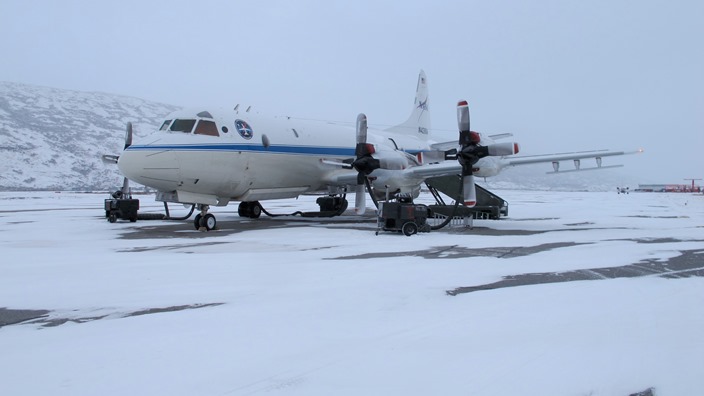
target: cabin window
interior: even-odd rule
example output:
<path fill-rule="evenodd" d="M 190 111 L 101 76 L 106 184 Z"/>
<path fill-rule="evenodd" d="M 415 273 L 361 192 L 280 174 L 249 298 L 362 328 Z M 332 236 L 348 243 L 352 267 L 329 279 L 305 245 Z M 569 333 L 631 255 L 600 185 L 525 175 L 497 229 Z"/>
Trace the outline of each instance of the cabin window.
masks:
<path fill-rule="evenodd" d="M 200 135 L 219 136 L 219 134 L 215 122 L 206 120 L 200 120 L 195 130 L 195 134 Z"/>
<path fill-rule="evenodd" d="M 195 119 L 187 119 L 183 120 L 181 119 L 177 119 L 173 121 L 169 130 L 172 131 L 189 133 L 192 131 L 196 121 Z"/>
<path fill-rule="evenodd" d="M 160 131 L 162 131 L 167 130 L 172 121 L 173 120 L 165 120 L 161 127 L 160 126 Z"/>

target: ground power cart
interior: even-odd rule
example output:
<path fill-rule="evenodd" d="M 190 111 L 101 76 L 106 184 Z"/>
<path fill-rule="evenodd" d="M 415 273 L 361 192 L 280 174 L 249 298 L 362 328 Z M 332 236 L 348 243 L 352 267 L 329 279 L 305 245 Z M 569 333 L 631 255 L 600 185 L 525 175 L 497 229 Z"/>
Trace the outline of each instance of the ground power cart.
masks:
<path fill-rule="evenodd" d="M 405 196 L 398 196 L 396 201 L 379 202 L 379 212 L 376 235 L 378 235 L 379 230 L 398 232 L 402 232 L 405 236 L 410 236 L 419 232 L 429 232 L 431 228 L 426 219 L 431 215 L 431 210 L 425 205 L 417 205 L 412 202 L 412 197 L 403 195 Z"/>
<path fill-rule="evenodd" d="M 112 198 L 109 199 L 105 199 L 104 204 L 106 217 L 110 223 L 114 223 L 118 219 L 128 220 L 131 222 L 136 222 L 138 217 L 139 203 L 139 199 L 131 199 L 131 195 L 123 196 L 119 190 L 112 194 Z"/>

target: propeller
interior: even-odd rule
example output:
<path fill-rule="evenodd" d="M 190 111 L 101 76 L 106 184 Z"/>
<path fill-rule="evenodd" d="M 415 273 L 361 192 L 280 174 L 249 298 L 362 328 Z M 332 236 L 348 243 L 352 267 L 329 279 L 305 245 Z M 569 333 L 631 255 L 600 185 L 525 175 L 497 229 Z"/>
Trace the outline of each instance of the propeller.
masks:
<path fill-rule="evenodd" d="M 356 145 L 355 152 L 356 158 L 351 167 L 358 171 L 357 179 L 355 205 L 355 212 L 360 215 L 364 214 L 366 208 L 365 193 L 365 185 L 368 184 L 367 176 L 376 169 L 380 168 L 380 162 L 371 155 L 375 153 L 374 146 L 366 143 L 367 139 L 367 118 L 365 114 L 361 113 L 357 116 L 356 127 Z"/>
<path fill-rule="evenodd" d="M 486 156 L 498 156 L 511 155 L 518 152 L 518 145 L 512 142 L 500 143 L 484 146 L 480 145 L 481 138 L 478 133 L 470 130 L 470 114 L 467 101 L 458 101 L 457 110 L 459 137 L 459 143 L 461 149 L 457 156 L 458 161 L 462 167 L 462 190 L 463 202 L 465 206 L 472 207 L 477 204 L 476 189 L 473 173 L 474 165 L 482 158 Z"/>
<path fill-rule="evenodd" d="M 132 144 L 133 132 L 133 127 L 131 122 L 128 122 L 126 126 L 125 141 L 124 148 L 123 146 L 123 151 L 128 148 Z M 117 164 L 119 159 L 119 155 L 106 154 L 101 157 L 102 161 L 106 164 Z"/>
<path fill-rule="evenodd" d="M 462 149 L 458 154 L 457 158 L 462 168 L 462 188 L 463 202 L 465 206 L 472 207 L 476 205 L 476 191 L 473 174 L 473 166 L 479 159 L 478 144 L 480 140 L 477 133 L 470 131 L 470 115 L 467 101 L 459 101 L 457 107 L 457 111 L 459 135 L 459 143 Z"/>
<path fill-rule="evenodd" d="M 132 145 L 133 133 L 133 127 L 131 122 L 128 122 L 126 126 L 125 143 L 123 151 Z M 123 182 L 123 186 L 121 190 L 122 196 L 124 198 L 131 198 L 131 195 L 129 187 L 129 179 L 126 177 L 124 177 Z"/>
<path fill-rule="evenodd" d="M 128 122 L 126 126 L 125 143 L 123 150 L 127 149 L 128 147 L 132 145 L 133 131 L 133 127 L 131 122 Z"/>
<path fill-rule="evenodd" d="M 116 191 L 112 194 L 114 198 L 124 198 L 130 196 L 129 185 L 129 180 L 126 176 L 123 180 L 123 184 L 121 189 Z M 133 135 L 133 127 L 131 122 L 128 122 L 126 126 L 125 141 L 123 151 L 130 147 L 132 143 Z M 107 164 L 117 164 L 119 159 L 119 155 L 111 155 L 107 154 L 102 156 L 102 161 Z"/>

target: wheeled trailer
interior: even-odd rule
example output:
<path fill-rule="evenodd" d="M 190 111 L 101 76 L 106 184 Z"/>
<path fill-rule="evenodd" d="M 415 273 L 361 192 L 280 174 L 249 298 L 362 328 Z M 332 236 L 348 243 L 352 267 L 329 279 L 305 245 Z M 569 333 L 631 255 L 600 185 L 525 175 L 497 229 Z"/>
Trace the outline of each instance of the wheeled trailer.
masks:
<path fill-rule="evenodd" d="M 118 218 L 132 222 L 136 222 L 138 217 L 139 203 L 139 199 L 123 198 L 111 198 L 109 199 L 105 199 L 104 203 L 105 209 L 105 215 L 109 222 L 112 223 L 116 222 Z"/>
<path fill-rule="evenodd" d="M 379 211 L 376 234 L 378 235 L 379 230 L 401 232 L 406 236 L 410 236 L 419 232 L 429 232 L 431 228 L 427 221 L 427 219 L 432 213 L 428 206 L 419 204 L 413 204 L 411 196 L 399 196 L 396 201 L 379 202 Z"/>

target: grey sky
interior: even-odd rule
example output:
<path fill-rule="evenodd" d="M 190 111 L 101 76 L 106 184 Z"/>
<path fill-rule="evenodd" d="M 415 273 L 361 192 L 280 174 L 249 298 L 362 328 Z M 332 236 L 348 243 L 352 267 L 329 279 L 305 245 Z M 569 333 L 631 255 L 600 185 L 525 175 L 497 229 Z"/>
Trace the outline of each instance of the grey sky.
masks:
<path fill-rule="evenodd" d="M 372 125 L 395 124 L 405 120 L 411 108 L 418 70 L 424 69 L 428 75 L 433 126 L 449 139 L 455 139 L 455 104 L 460 98 L 470 101 L 473 129 L 487 133 L 511 132 L 527 154 L 608 148 L 622 149 L 646 148 L 646 154 L 617 161 L 628 165 L 622 172 L 643 175 L 643 182 L 682 182 L 685 177 L 704 177 L 704 65 L 704 2 L 698 1 L 397 1 L 123 1 L 119 2 L 0 0 L 0 80 L 79 90 L 112 92 L 183 106 L 251 104 L 262 113 L 352 122 L 358 112 L 366 112 Z"/>

